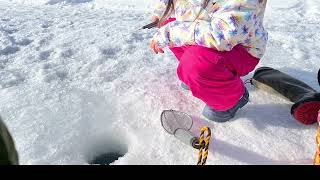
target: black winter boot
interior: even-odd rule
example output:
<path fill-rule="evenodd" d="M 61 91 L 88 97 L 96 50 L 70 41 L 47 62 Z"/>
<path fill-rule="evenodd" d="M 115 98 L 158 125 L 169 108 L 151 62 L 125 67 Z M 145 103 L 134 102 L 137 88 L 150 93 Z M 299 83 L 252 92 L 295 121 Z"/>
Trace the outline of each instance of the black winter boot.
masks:
<path fill-rule="evenodd" d="M 294 104 L 291 109 L 291 114 L 300 122 L 306 125 L 309 125 L 317 122 L 318 111 L 320 110 L 320 93 L 301 81 L 290 76 L 278 70 L 268 67 L 261 67 L 255 71 L 254 76 L 252 80 L 252 84 L 258 88 L 279 94 L 293 102 Z"/>

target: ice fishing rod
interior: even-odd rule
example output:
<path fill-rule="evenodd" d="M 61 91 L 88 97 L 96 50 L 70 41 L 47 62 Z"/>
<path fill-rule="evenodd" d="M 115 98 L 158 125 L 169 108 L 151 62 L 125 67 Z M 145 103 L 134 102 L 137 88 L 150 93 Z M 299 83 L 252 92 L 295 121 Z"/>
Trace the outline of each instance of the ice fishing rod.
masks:
<path fill-rule="evenodd" d="M 134 30 L 128 31 L 130 32 L 121 36 L 123 37 L 127 37 L 127 36 L 137 32 L 141 30 L 147 29 L 151 29 L 157 27 L 159 23 L 159 20 L 155 20 L 155 21 L 141 27 L 135 27 Z"/>
<path fill-rule="evenodd" d="M 157 20 L 153 22 L 146 25 L 141 28 L 140 29 L 140 30 L 147 29 L 151 29 L 157 27 L 157 26 L 159 22 L 159 20 Z"/>

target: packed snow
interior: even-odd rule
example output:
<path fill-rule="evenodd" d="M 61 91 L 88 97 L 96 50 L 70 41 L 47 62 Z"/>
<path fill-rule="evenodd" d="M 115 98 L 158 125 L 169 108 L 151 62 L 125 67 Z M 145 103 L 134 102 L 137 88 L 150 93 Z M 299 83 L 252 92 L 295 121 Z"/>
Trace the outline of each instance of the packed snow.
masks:
<path fill-rule="evenodd" d="M 205 104 L 192 96 L 191 92 L 183 90 L 176 75 L 177 62 L 172 53 L 167 50 L 165 55 L 155 55 L 149 47 L 149 42 L 156 30 L 139 30 L 140 27 L 150 22 L 150 15 L 153 1 L 142 0 L 0 0 L 0 114 L 12 133 L 20 159 L 20 164 L 75 164 L 86 165 L 93 157 L 105 152 L 117 152 L 126 154 L 111 165 L 196 165 L 198 151 L 184 144 L 169 134 L 161 127 L 160 114 L 164 109 L 174 109 L 199 117 Z M 250 103 L 238 113 L 236 118 L 229 122 L 221 124 L 194 118 L 193 132 L 198 135 L 200 127 L 207 125 L 211 127 L 213 135 L 207 165 L 240 164 L 312 164 L 316 148 L 315 140 L 317 125 L 305 126 L 296 121 L 290 114 L 290 102 L 247 85 L 251 96 Z M 315 89 L 319 90 L 316 78 L 317 71 L 320 66 L 320 0 L 277 0 L 268 2 L 265 19 L 265 26 L 269 32 L 269 42 L 267 50 L 259 66 L 268 66 L 279 69 L 305 82 Z M 252 73 L 243 79 L 252 77 Z"/>

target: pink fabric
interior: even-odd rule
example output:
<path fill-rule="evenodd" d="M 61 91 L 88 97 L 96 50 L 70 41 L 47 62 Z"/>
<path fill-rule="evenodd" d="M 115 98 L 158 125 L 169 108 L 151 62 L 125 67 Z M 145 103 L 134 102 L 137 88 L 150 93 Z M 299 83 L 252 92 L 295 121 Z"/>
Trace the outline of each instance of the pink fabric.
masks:
<path fill-rule="evenodd" d="M 177 71 L 179 79 L 188 85 L 193 95 L 203 101 L 212 108 L 219 111 L 225 111 L 235 106 L 244 93 L 244 84 L 240 77 L 244 76 L 254 70 L 259 61 L 258 59 L 252 56 L 240 45 L 234 47 L 232 51 L 219 52 L 213 49 L 195 45 L 193 46 L 186 46 L 170 48 L 180 62 Z"/>
<path fill-rule="evenodd" d="M 176 21 L 176 18 L 170 18 L 160 24 L 160 28 L 161 27 L 173 21 Z"/>
<path fill-rule="evenodd" d="M 240 77 L 245 76 L 255 69 L 260 60 L 252 56 L 240 45 L 234 47 L 232 51 L 224 52 L 220 52 L 210 48 L 194 45 L 192 46 L 186 46 L 170 48 L 180 62 L 177 71 L 178 76 L 181 81 L 188 85 L 194 96 L 200 99 L 213 109 L 220 111 L 225 111 L 235 106 L 244 93 L 244 84 Z M 177 19 L 174 18 L 170 18 L 162 23 L 161 26 L 165 25 Z"/>

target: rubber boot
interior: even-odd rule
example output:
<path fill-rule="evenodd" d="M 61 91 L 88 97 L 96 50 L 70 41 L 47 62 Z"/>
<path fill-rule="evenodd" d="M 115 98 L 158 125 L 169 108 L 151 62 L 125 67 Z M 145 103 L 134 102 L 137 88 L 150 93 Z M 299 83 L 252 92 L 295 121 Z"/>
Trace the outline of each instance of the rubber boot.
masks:
<path fill-rule="evenodd" d="M 252 84 L 258 88 L 265 90 L 269 92 L 276 93 L 281 95 L 286 98 L 290 101 L 294 103 L 291 109 L 291 113 L 294 117 L 296 119 L 300 122 L 306 125 L 313 124 L 317 122 L 318 111 L 320 110 L 320 94 L 315 90 L 303 82 L 288 75 L 278 70 L 268 67 L 261 67 L 255 71 L 252 81 L 251 80 Z"/>

